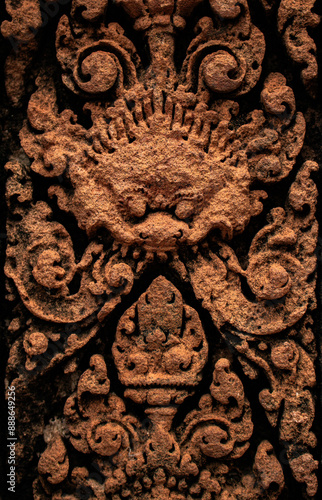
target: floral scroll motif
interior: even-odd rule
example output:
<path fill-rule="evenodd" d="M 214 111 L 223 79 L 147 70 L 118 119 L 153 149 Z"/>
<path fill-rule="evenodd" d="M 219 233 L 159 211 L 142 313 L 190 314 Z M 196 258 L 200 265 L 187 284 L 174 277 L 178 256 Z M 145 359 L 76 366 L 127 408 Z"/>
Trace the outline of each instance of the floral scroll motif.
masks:
<path fill-rule="evenodd" d="M 267 70 L 265 55 L 268 38 L 259 28 L 248 0 L 235 1 L 73 0 L 57 14 L 51 62 L 37 71 L 19 137 L 22 149 L 7 162 L 8 242 L 5 271 L 8 279 L 8 300 L 14 302 L 7 376 L 23 399 L 42 376 L 50 388 L 58 384 L 58 402 L 52 410 L 40 408 L 29 449 L 41 440 L 37 477 L 32 479 L 35 500 L 54 499 L 235 500 L 278 499 L 286 489 L 285 460 L 295 483 L 303 483 L 303 494 L 313 499 L 317 491 L 314 422 L 315 352 L 311 313 L 315 307 L 315 282 L 317 227 L 315 216 L 317 190 L 312 177 L 318 164 L 301 155 L 307 126 L 288 79 L 280 72 Z M 306 29 L 317 25 L 317 15 L 312 13 L 314 2 L 280 1 L 276 26 L 293 61 L 303 65 L 302 80 L 311 92 L 316 78 L 315 46 Z M 13 20 L 2 23 L 4 36 L 16 36 L 20 23 L 24 32 L 40 30 L 40 7 L 36 1 L 8 2 L 7 11 Z M 37 46 L 37 37 L 18 54 L 10 56 L 7 63 L 8 91 L 16 106 L 23 89 L 23 75 Z M 21 71 L 16 83 L 12 81 L 12 68 L 19 63 Z M 263 419 L 270 435 L 257 431 L 259 417 Z M 272 16 L 274 2 L 262 1 L 268 16 Z M 295 43 L 299 32 L 303 43 Z M 249 387 L 257 387 L 256 398 Z"/>

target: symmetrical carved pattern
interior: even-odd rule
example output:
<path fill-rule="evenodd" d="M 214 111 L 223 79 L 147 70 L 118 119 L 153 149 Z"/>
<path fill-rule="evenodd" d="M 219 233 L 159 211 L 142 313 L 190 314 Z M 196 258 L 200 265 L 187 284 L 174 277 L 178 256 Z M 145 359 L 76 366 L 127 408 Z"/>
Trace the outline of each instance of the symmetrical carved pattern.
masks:
<path fill-rule="evenodd" d="M 22 151 L 7 163 L 8 241 L 6 268 L 9 300 L 16 301 L 9 330 L 14 336 L 8 362 L 8 380 L 17 387 L 18 396 L 34 390 L 34 382 L 59 371 L 70 379 L 59 391 L 59 408 L 38 418 L 30 448 L 42 437 L 38 471 L 33 486 L 34 499 L 113 499 L 225 500 L 278 499 L 285 487 L 284 470 L 285 460 L 296 482 L 303 483 L 303 496 L 313 498 L 317 493 L 314 423 L 315 352 L 311 313 L 314 308 L 317 228 L 315 213 L 317 190 L 310 174 L 318 169 L 315 162 L 300 156 L 306 129 L 304 115 L 296 109 L 294 92 L 281 72 L 262 73 L 266 37 L 253 22 L 247 0 L 165 0 L 119 0 L 111 7 L 106 0 L 75 0 L 57 19 L 54 63 L 39 70 L 20 134 Z M 314 43 L 306 31 L 319 21 L 311 2 L 281 0 L 276 25 L 294 62 L 308 65 L 302 72 L 302 81 L 312 94 L 317 75 Z M 8 0 L 7 10 L 13 20 L 3 22 L 2 33 L 8 37 L 28 35 L 28 26 L 39 31 L 42 22 L 37 0 L 22 0 L 19 5 Z M 23 90 L 23 74 L 38 42 L 35 38 L 7 60 L 7 90 L 16 105 Z M 252 400 L 247 392 L 247 378 L 261 385 L 256 400 L 275 440 L 257 435 Z M 285 194 L 279 204 L 274 201 L 273 186 L 281 182 Z M 244 232 L 251 241 L 243 255 L 237 243 Z M 258 96 L 246 113 L 243 99 L 250 91 Z M 178 63 L 180 38 L 188 40 L 184 58 Z M 14 67 L 21 69 L 16 81 L 11 80 Z M 269 13 L 273 2 L 261 2 Z M 194 22 L 194 35 L 188 28 Z"/>

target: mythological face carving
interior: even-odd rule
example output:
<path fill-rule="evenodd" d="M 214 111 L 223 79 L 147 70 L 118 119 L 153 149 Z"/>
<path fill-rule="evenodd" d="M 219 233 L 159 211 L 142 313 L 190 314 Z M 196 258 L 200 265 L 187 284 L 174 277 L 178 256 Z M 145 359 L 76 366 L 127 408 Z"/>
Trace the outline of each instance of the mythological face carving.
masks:
<path fill-rule="evenodd" d="M 6 271 L 12 294 L 18 292 L 19 306 L 9 329 L 22 333 L 11 347 L 8 377 L 15 376 L 21 394 L 31 377 L 46 376 L 61 365 L 70 379 L 58 419 L 38 426 L 47 444 L 40 457 L 33 498 L 80 499 L 82 488 L 91 499 L 233 500 L 278 499 L 284 487 L 284 473 L 271 441 L 254 439 L 253 450 L 249 443 L 254 431 L 252 408 L 243 388 L 246 378 L 266 377 L 257 399 L 270 426 L 278 428 L 280 442 L 295 480 L 306 484 L 306 494 L 312 497 L 316 494 L 313 423 L 314 405 L 311 389 L 315 383 L 310 310 L 315 308 L 316 188 L 309 175 L 318 165 L 305 157 L 302 165 L 299 155 L 305 138 L 305 119 L 297 110 L 294 93 L 281 72 L 261 73 L 265 50 L 265 36 L 253 23 L 248 1 L 118 0 L 116 7 L 102 1 L 72 0 L 70 9 L 58 15 L 54 66 L 39 70 L 19 138 L 25 155 L 8 162 L 7 196 L 9 209 Z M 24 0 L 19 7 L 7 8 L 13 19 L 2 24 L 3 33 L 11 36 L 29 1 Z M 278 207 L 268 195 L 279 182 L 289 183 L 286 198 Z M 252 239 L 243 258 L 237 253 L 235 240 L 247 230 Z M 282 32 L 290 14 L 287 0 L 280 2 L 278 29 Z M 313 93 L 314 64 L 312 60 L 303 79 Z M 214 353 L 209 341 L 216 330 L 224 347 Z M 177 55 L 181 31 L 188 42 L 184 58 Z M 36 29 L 40 22 L 39 4 L 32 0 Z M 246 114 L 242 99 L 252 90 L 251 107 Z M 201 311 L 209 316 L 212 328 L 203 326 Z M 199 385 L 208 370 L 212 375 L 207 387 Z M 282 36 L 290 38 L 295 17 Z M 266 220 L 258 230 L 259 217 L 265 208 Z M 8 94 L 18 91 L 9 78 Z M 307 25 L 317 21 L 309 9 Z M 300 56 L 287 45 L 297 63 Z M 185 298 L 188 288 L 194 306 Z M 113 388 L 113 369 L 119 385 Z M 149 423 L 145 429 L 142 413 Z M 271 3 L 262 2 L 268 11 Z"/>

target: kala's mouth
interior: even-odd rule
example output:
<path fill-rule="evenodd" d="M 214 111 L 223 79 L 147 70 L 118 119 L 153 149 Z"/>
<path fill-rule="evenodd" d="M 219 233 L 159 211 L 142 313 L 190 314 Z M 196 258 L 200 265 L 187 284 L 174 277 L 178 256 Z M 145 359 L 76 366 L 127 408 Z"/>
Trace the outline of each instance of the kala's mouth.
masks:
<path fill-rule="evenodd" d="M 117 241 L 123 244 L 128 245 L 134 244 L 150 253 L 151 252 L 161 253 L 175 251 L 182 245 L 192 246 L 197 244 L 205 238 L 214 229 L 218 228 L 223 238 L 231 238 L 233 231 L 232 225 L 227 217 L 223 216 L 209 220 L 206 216 L 204 220 L 197 219 L 192 221 L 190 225 L 186 222 L 177 219 L 169 213 L 163 212 L 156 212 L 148 215 L 145 220 L 132 226 L 126 225 L 127 229 L 118 235 L 117 233 L 114 235 Z M 126 240 L 124 237 L 125 231 L 127 235 Z"/>
<path fill-rule="evenodd" d="M 164 251 L 173 250 L 186 241 L 190 230 L 188 224 L 182 221 L 174 219 L 170 214 L 162 212 L 158 212 L 147 215 L 149 216 L 143 222 L 139 223 L 135 226 L 135 233 L 139 239 L 142 246 L 147 250 L 160 250 Z"/>

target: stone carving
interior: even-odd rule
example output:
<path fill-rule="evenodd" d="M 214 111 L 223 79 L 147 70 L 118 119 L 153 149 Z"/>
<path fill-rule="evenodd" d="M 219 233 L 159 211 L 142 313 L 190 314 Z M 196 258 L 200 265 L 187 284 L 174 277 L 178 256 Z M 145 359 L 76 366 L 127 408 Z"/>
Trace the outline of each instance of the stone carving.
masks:
<path fill-rule="evenodd" d="M 126 21 L 115 22 L 107 1 L 72 0 L 69 12 L 58 15 L 53 68 L 39 70 L 19 138 L 24 152 L 7 162 L 8 240 L 6 271 L 10 301 L 18 300 L 9 329 L 13 336 L 8 364 L 8 378 L 23 395 L 39 376 L 47 377 L 61 367 L 70 378 L 68 389 L 60 389 L 60 414 L 47 425 L 41 416 L 31 446 L 41 434 L 45 437 L 34 485 L 34 499 L 127 498 L 188 500 L 277 499 L 285 488 L 283 467 L 286 460 L 296 482 L 302 483 L 307 496 L 317 495 L 314 423 L 315 351 L 310 312 L 315 308 L 316 188 L 311 176 L 318 164 L 299 156 L 304 142 L 306 123 L 285 76 L 275 71 L 261 77 L 266 38 L 253 21 L 247 0 L 233 1 L 163 1 L 119 0 L 116 7 Z M 317 17 L 310 12 L 314 3 L 281 1 L 277 24 L 292 60 L 309 65 L 302 72 L 303 83 L 311 90 L 317 74 L 312 42 L 305 29 L 316 25 Z M 4 36 L 17 36 L 19 24 L 40 29 L 39 3 L 25 0 L 18 7 L 9 1 L 7 9 L 13 20 L 2 24 Z M 37 39 L 7 60 L 8 94 L 17 102 L 23 90 L 23 75 Z M 272 440 L 255 437 L 252 403 L 246 396 L 247 379 L 259 381 L 258 404 L 277 437 Z M 179 65 L 177 52 L 181 36 L 193 20 L 195 27 Z M 273 187 L 282 181 L 289 189 L 282 201 L 275 202 Z M 245 112 L 244 95 L 256 90 L 259 99 Z M 243 256 L 236 242 L 246 231 L 250 243 Z M 15 66 L 22 68 L 16 84 L 10 79 Z M 34 16 L 21 20 L 28 6 Z M 302 46 L 293 40 L 300 30 Z M 214 349 L 214 342 L 223 342 L 224 348 Z M 213 379 L 204 387 L 208 371 Z M 202 313 L 212 327 L 203 324 Z M 277 453 L 284 450 L 284 463 Z M 272 2 L 263 2 L 269 12 Z"/>
<path fill-rule="evenodd" d="M 137 304 L 131 307 L 121 318 L 117 328 L 115 341 L 112 350 L 115 363 L 121 382 L 128 388 L 125 394 L 136 402 L 143 403 L 169 405 L 171 401 L 178 403 L 189 394 L 188 389 L 193 387 L 200 381 L 202 369 L 206 363 L 208 348 L 200 320 L 196 311 L 184 304 L 180 293 L 171 283 L 161 276 L 154 280 L 145 294 L 141 296 Z M 155 386 L 161 386 L 156 391 Z M 134 322 L 137 317 L 138 325 Z M 183 390 L 175 386 L 182 386 Z M 176 387 L 173 391 L 169 387 Z"/>
<path fill-rule="evenodd" d="M 278 14 L 278 30 L 283 36 L 284 41 L 288 53 L 295 63 L 300 64 L 303 68 L 301 71 L 301 77 L 304 85 L 312 95 L 316 94 L 317 88 L 318 66 L 316 56 L 316 45 L 308 30 L 319 26 L 320 19 L 318 15 L 312 11 L 315 5 L 315 0 L 311 0 L 306 2 L 282 0 L 279 7 Z"/>
<path fill-rule="evenodd" d="M 221 494 L 219 498 L 226 498 L 227 490 L 233 494 L 238 491 L 246 498 L 248 485 L 254 487 L 253 498 L 268 489 L 273 482 L 279 485 L 279 493 L 284 484 L 283 472 L 276 458 L 271 454 L 272 446 L 265 440 L 259 445 L 254 462 L 253 473 L 244 478 L 244 488 L 238 484 L 226 485 L 225 476 L 228 472 L 228 467 L 218 462 L 220 458 L 236 459 L 242 456 L 248 448 L 253 429 L 249 404 L 245 397 L 241 381 L 230 369 L 230 362 L 225 357 L 216 362 L 209 394 L 203 395 L 199 403 L 199 409 L 188 414 L 177 437 L 170 428 L 176 411 L 161 395 L 164 380 L 160 379 L 158 389 L 148 389 L 148 406 L 144 411 L 149 417 L 151 429 L 147 435 L 142 433 L 142 425 L 135 417 L 125 415 L 126 407 L 122 399 L 111 393 L 105 362 L 101 355 L 93 355 L 90 361 L 90 369 L 86 370 L 79 379 L 76 392 L 66 400 L 64 411 L 71 443 L 78 452 L 85 454 L 96 452 L 95 470 L 99 471 L 100 481 L 84 467 L 68 468 L 69 461 L 66 448 L 58 432 L 51 431 L 52 437 L 38 464 L 40 479 L 34 484 L 35 498 L 69 498 L 80 493 L 82 487 L 86 489 L 91 498 L 100 498 L 119 493 L 121 497 L 140 498 L 197 498 L 212 498 L 212 493 Z M 203 464 L 203 456 L 216 460 L 210 471 Z M 68 482 L 67 494 L 63 493 L 59 485 Z M 148 385 L 149 375 L 146 371 L 146 380 Z M 269 498 L 278 498 L 276 493 Z M 175 401 L 180 404 L 178 396 Z"/>

